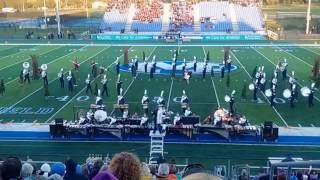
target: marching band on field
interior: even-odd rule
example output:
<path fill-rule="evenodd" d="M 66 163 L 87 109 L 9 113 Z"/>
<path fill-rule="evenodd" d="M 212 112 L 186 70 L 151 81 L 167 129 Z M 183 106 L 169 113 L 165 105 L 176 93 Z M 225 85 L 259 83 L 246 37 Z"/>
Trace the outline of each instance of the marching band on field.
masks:
<path fill-rule="evenodd" d="M 267 75 L 264 66 L 257 67 L 257 70 L 252 78 L 252 83 L 249 84 L 249 90 L 253 91 L 253 100 L 258 102 L 258 95 L 260 91 L 268 100 L 271 106 L 274 107 L 276 103 L 277 93 L 279 93 L 278 86 L 278 74 L 282 73 L 282 80 L 288 82 L 282 94 L 289 102 L 291 108 L 294 108 L 299 94 L 299 85 L 293 70 L 288 76 L 288 64 L 286 59 L 278 61 L 268 84 Z M 202 78 L 206 78 L 207 72 L 211 73 L 211 78 L 215 77 L 215 71 L 217 67 L 221 74 L 220 77 L 224 78 L 225 73 L 230 73 L 232 69 L 232 61 L 231 56 L 227 57 L 218 67 L 213 64 L 209 65 L 206 57 L 202 63 L 198 63 L 198 58 L 194 56 L 193 61 L 189 63 L 184 58 L 182 63 L 177 61 L 177 55 L 174 53 L 171 64 L 171 78 L 176 77 L 177 71 L 181 69 L 181 75 L 188 85 L 192 76 L 192 70 L 194 73 L 202 70 Z M 108 69 L 100 65 L 99 72 L 101 87 L 98 91 L 96 102 L 92 107 L 96 108 L 97 115 L 91 111 L 87 113 L 86 118 L 91 120 L 94 118 L 103 116 L 104 118 L 108 117 L 101 96 L 109 97 L 109 89 L 108 91 L 109 80 L 107 76 Z M 128 116 L 128 106 L 125 100 L 125 93 L 123 90 L 120 72 L 121 68 L 119 57 L 118 56 L 115 62 L 115 71 L 118 77 L 116 83 L 117 102 L 113 107 L 120 110 L 124 117 Z M 141 69 L 145 73 L 149 73 L 150 80 L 154 78 L 155 74 L 158 73 L 157 68 L 157 60 L 155 55 L 150 62 L 146 59 L 142 59 L 143 67 L 139 68 L 139 61 L 137 56 L 130 61 L 129 68 L 133 77 L 137 78 L 137 71 Z M 156 100 L 156 108 L 151 113 L 155 123 L 155 128 L 161 131 L 164 118 L 168 112 L 165 106 L 166 102 L 163 96 L 165 92 L 162 90 L 159 97 Z M 71 70 L 65 72 L 62 67 L 58 73 L 60 88 L 65 88 L 65 76 L 66 78 L 69 92 L 72 93 L 76 84 L 76 78 Z M 96 79 L 98 69 L 97 67 L 98 63 L 94 61 L 90 62 L 91 72 L 85 80 L 85 93 L 92 93 L 92 82 Z M 311 83 L 310 87 L 305 86 L 300 89 L 301 95 L 308 98 L 308 106 L 313 108 L 314 104 L 315 83 Z M 184 89 L 180 100 L 182 115 L 187 116 L 192 115 L 191 107 L 191 103 Z M 142 118 L 145 123 L 148 119 L 149 115 L 149 106 L 151 101 L 147 93 L 147 89 L 145 89 L 141 101 L 141 105 L 144 113 Z M 236 92 L 234 89 L 230 95 L 225 95 L 225 100 L 229 105 L 229 113 L 232 114 L 236 113 L 235 102 L 235 96 Z M 29 62 L 24 62 L 21 73 L 23 77 L 23 83 L 30 82 L 30 66 Z M 40 68 L 44 86 L 48 85 L 48 64 L 42 64 Z M 74 71 L 80 71 L 80 64 L 78 58 L 73 61 Z M 176 123 L 181 115 L 177 114 L 175 118 Z"/>

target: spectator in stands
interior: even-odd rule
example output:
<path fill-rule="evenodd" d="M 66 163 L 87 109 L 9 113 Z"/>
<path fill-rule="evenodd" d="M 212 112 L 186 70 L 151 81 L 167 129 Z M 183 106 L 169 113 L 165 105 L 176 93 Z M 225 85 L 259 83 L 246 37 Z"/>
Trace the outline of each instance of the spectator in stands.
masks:
<path fill-rule="evenodd" d="M 242 169 L 241 172 L 240 177 L 239 175 L 239 180 L 249 180 L 249 177 L 247 172 L 246 169 Z"/>
<path fill-rule="evenodd" d="M 141 169 L 140 167 L 141 171 L 141 180 L 151 180 L 152 178 L 149 167 L 148 166 L 146 163 L 141 163 Z"/>
<path fill-rule="evenodd" d="M 20 173 L 22 166 L 21 162 L 18 158 L 14 157 L 10 157 L 6 159 L 2 164 L 1 170 L 1 174 L 2 180 L 12 180 L 19 179 L 20 175 Z"/>
<path fill-rule="evenodd" d="M 96 176 L 101 168 L 104 164 L 104 162 L 100 159 L 96 159 L 93 164 L 93 167 L 89 175 L 90 180 L 91 179 Z"/>
<path fill-rule="evenodd" d="M 118 179 L 123 180 L 135 180 L 140 179 L 140 162 L 136 155 L 126 152 L 122 152 L 120 153 L 115 155 L 112 159 L 109 166 L 110 172 L 115 175 Z"/>
<path fill-rule="evenodd" d="M 176 175 L 177 171 L 176 164 L 175 160 L 172 160 L 169 166 L 169 174 L 168 179 L 171 180 L 177 180 L 177 176 Z"/>
<path fill-rule="evenodd" d="M 32 176 L 33 170 L 34 169 L 32 165 L 29 163 L 25 163 L 22 165 L 21 174 L 21 179 L 24 180 L 32 180 Z"/>
<path fill-rule="evenodd" d="M 282 169 L 280 170 L 279 171 L 277 175 L 277 180 L 286 180 L 286 172 Z"/>
<path fill-rule="evenodd" d="M 77 163 L 71 159 L 67 160 L 65 164 L 66 166 L 66 172 L 64 178 L 64 180 L 86 180 L 89 178 L 87 178 L 83 175 L 82 174 L 78 174 L 76 173 Z"/>
<path fill-rule="evenodd" d="M 192 174 L 191 174 L 183 178 L 183 180 L 222 180 L 221 178 L 217 176 L 213 176 L 206 173 L 194 173 Z"/>
<path fill-rule="evenodd" d="M 41 166 L 39 175 L 46 177 L 46 178 L 49 177 L 49 173 L 51 172 L 51 168 L 49 164 L 45 163 Z"/>
<path fill-rule="evenodd" d="M 309 176 L 309 180 L 318 180 L 318 175 L 315 170 L 312 170 Z"/>
<path fill-rule="evenodd" d="M 102 171 L 98 173 L 92 180 L 118 180 L 118 177 L 117 179 L 114 175 L 107 171 Z"/>
<path fill-rule="evenodd" d="M 61 176 L 62 177 L 64 176 L 66 168 L 64 164 L 60 162 L 55 162 L 57 163 L 53 163 L 51 167 L 51 173 L 52 175 L 57 174 Z"/>

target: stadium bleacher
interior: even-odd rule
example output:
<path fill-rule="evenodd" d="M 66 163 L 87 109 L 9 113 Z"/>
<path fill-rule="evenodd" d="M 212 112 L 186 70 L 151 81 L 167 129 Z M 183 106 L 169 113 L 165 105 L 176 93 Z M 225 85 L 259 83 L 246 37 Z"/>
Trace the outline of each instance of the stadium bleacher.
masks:
<path fill-rule="evenodd" d="M 149 3 L 143 3 L 139 5 L 132 22 L 131 31 L 146 32 L 157 32 L 161 31 L 162 23 L 162 19 L 161 18 L 163 14 L 163 3 L 159 0 L 154 0 Z"/>

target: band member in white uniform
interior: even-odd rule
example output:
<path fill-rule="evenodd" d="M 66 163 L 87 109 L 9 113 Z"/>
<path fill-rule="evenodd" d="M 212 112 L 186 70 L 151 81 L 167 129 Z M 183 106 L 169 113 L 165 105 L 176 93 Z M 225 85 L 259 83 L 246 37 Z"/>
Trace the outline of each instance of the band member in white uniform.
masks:
<path fill-rule="evenodd" d="M 190 77 L 191 77 L 188 71 L 186 69 L 184 72 L 184 81 L 185 79 L 188 85 L 190 81 Z"/>
<path fill-rule="evenodd" d="M 182 111 L 184 114 L 185 110 L 189 107 L 189 100 L 186 94 L 185 90 L 183 90 L 183 93 L 181 97 L 180 103 L 181 103 Z"/>
<path fill-rule="evenodd" d="M 23 82 L 24 84 L 27 80 L 30 85 L 30 69 L 29 71 L 30 63 L 28 62 L 24 62 L 23 65 Z"/>
<path fill-rule="evenodd" d="M 46 64 L 42 64 L 41 66 L 41 70 L 42 70 L 41 74 L 43 81 L 44 85 L 48 85 L 48 79 L 46 69 L 47 71 L 47 65 Z"/>
<path fill-rule="evenodd" d="M 104 75 L 102 81 L 101 79 L 102 89 L 102 93 L 101 93 L 103 97 L 105 93 L 107 97 L 109 96 L 108 92 L 107 83 L 108 85 L 108 80 L 106 76 L 107 75 Z"/>
<path fill-rule="evenodd" d="M 148 105 L 150 100 L 149 99 L 148 95 L 147 94 L 147 89 L 146 91 L 145 89 L 144 94 L 141 100 L 141 103 L 143 107 L 145 115 L 146 114 L 148 114 Z"/>
<path fill-rule="evenodd" d="M 162 89 L 160 96 L 157 101 L 158 106 L 164 106 L 165 105 L 165 101 L 163 97 L 163 95 L 164 91 Z"/>
<path fill-rule="evenodd" d="M 70 70 L 69 73 L 67 77 L 68 84 L 68 88 L 69 92 L 73 92 L 73 86 L 72 73 Z"/>
<path fill-rule="evenodd" d="M 59 73 L 58 72 L 58 76 L 60 83 L 60 88 L 64 88 L 64 76 L 63 69 L 62 67 Z"/>
<path fill-rule="evenodd" d="M 90 74 L 88 74 L 88 76 L 86 80 L 85 79 L 86 87 L 86 92 L 87 94 L 89 90 L 92 95 L 92 92 L 91 83 Z"/>

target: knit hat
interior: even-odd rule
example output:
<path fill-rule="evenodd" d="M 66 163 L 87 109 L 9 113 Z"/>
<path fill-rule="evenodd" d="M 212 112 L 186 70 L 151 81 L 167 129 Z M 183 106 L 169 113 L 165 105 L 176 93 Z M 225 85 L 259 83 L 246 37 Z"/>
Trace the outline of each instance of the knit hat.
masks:
<path fill-rule="evenodd" d="M 55 162 L 57 163 L 52 164 L 51 169 L 51 173 L 53 174 L 57 174 L 61 176 L 63 176 L 65 173 L 66 168 L 64 164 L 60 162 Z"/>
<path fill-rule="evenodd" d="M 21 172 L 21 176 L 24 178 L 26 177 L 30 177 L 32 174 L 34 169 L 32 165 L 29 163 L 24 163 L 22 166 Z"/>

